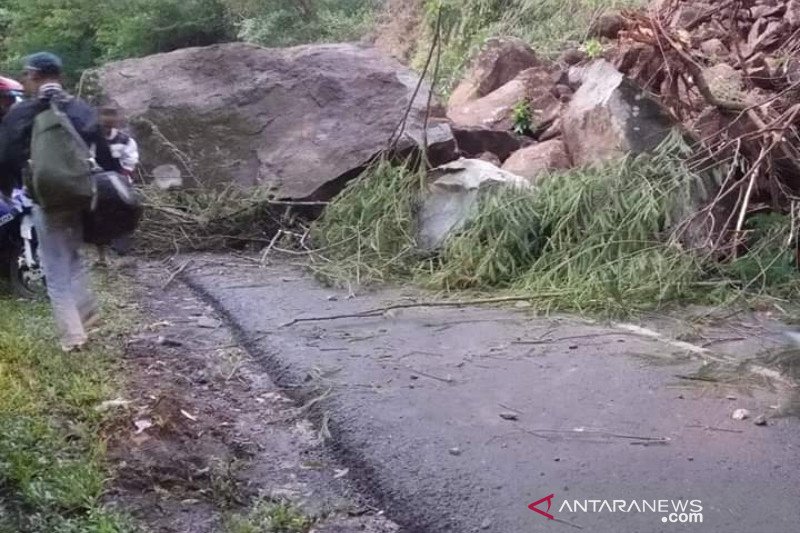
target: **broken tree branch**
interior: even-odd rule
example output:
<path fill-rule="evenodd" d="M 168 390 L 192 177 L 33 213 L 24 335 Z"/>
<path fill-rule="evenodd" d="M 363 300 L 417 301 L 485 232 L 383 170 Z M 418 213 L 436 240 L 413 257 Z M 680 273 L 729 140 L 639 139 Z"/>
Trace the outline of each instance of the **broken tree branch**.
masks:
<path fill-rule="evenodd" d="M 288 327 L 299 323 L 310 322 L 330 321 L 351 318 L 368 318 L 380 316 L 390 311 L 404 309 L 428 307 L 435 308 L 449 307 L 456 308 L 470 306 L 486 305 L 535 300 L 539 298 L 558 296 L 560 293 L 546 293 L 525 297 L 504 297 L 485 299 L 468 300 L 449 302 L 445 301 L 439 302 L 421 302 L 393 305 L 380 308 L 376 308 L 360 312 L 325 316 L 307 317 L 299 317 L 281 325 L 280 327 Z"/>
<path fill-rule="evenodd" d="M 179 268 L 172 273 L 168 279 L 162 286 L 162 290 L 164 290 L 181 274 L 193 263 L 193 259 L 189 259 L 182 264 Z"/>

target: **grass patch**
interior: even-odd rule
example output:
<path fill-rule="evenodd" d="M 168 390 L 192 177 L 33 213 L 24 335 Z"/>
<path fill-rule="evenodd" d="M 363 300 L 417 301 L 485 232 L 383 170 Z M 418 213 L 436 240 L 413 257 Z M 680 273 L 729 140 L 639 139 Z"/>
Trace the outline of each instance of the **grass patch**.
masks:
<path fill-rule="evenodd" d="M 404 165 L 395 165 L 385 160 L 379 162 L 349 185 L 325 211 L 322 216 L 312 227 L 312 238 L 323 250 L 315 272 L 324 280 L 353 282 L 358 285 L 410 276 L 416 262 L 414 218 L 416 196 L 423 182 L 424 175 Z"/>
<path fill-rule="evenodd" d="M 47 304 L 7 300 L 0 300 L 0 499 L 5 510 L 0 521 L 0 532 L 63 533 L 120 533 L 135 530 L 124 516 L 103 508 L 100 500 L 109 475 L 104 461 L 105 445 L 102 429 L 110 422 L 108 414 L 100 414 L 94 409 L 100 402 L 114 397 L 119 384 L 113 379 L 116 347 L 96 345 L 83 354 L 62 355 L 51 324 L 50 310 Z M 122 305 L 118 300 L 103 301 L 108 326 L 99 334 L 100 338 L 113 338 L 121 332 Z"/>
<path fill-rule="evenodd" d="M 586 40 L 589 27 L 593 19 L 604 11 L 642 5 L 643 0 L 426 0 L 425 23 L 428 29 L 427 42 L 420 43 L 415 63 L 419 66 L 428 50 L 436 24 L 438 9 L 442 9 L 443 50 L 441 64 L 441 78 L 446 89 L 451 88 L 457 83 L 466 64 L 487 38 L 494 36 L 513 36 L 525 40 L 540 54 L 547 57 L 554 57 L 563 49 L 564 43 L 571 41 L 582 43 Z"/>
<path fill-rule="evenodd" d="M 314 520 L 304 514 L 300 510 L 288 503 L 279 503 L 267 501 L 259 501 L 247 515 L 233 515 L 227 519 L 224 528 L 224 533 L 308 533 L 314 524 Z"/>
<path fill-rule="evenodd" d="M 579 169 L 545 179 L 534 191 L 502 187 L 480 194 L 477 215 L 447 242 L 435 257 L 420 255 L 415 246 L 415 212 L 423 181 L 417 172 L 383 162 L 352 184 L 315 225 L 311 236 L 321 249 L 313 268 L 324 281 L 340 284 L 361 284 L 391 280 L 413 280 L 435 290 L 504 291 L 515 296 L 529 296 L 542 308 L 621 315 L 656 309 L 673 302 L 720 303 L 734 298 L 763 296 L 785 298 L 796 296 L 800 287 L 791 249 L 785 244 L 790 225 L 788 217 L 778 215 L 761 222 L 754 218 L 749 234 L 750 252 L 724 265 L 688 252 L 670 238 L 670 229 L 687 214 L 695 199 L 703 196 L 702 181 L 682 163 L 687 148 L 674 138 L 657 152 L 598 167 Z"/>

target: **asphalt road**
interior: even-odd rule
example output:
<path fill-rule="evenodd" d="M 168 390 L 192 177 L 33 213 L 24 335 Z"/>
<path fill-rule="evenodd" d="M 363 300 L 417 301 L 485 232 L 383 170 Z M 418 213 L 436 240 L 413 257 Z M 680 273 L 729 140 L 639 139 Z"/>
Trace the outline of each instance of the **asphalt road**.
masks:
<path fill-rule="evenodd" d="M 356 481 L 378 496 L 392 518 L 408 531 L 429 533 L 590 531 L 596 533 L 672 532 L 735 533 L 795 533 L 800 530 L 800 420 L 773 416 L 783 394 L 753 384 L 744 373 L 738 387 L 680 379 L 697 371 L 703 360 L 681 344 L 654 339 L 613 326 L 593 324 L 574 318 L 536 318 L 524 309 L 450 308 L 407 309 L 371 318 L 350 318 L 281 326 L 295 317 L 346 314 L 420 297 L 412 292 L 387 291 L 348 297 L 348 293 L 324 288 L 291 266 L 260 269 L 210 266 L 187 270 L 185 281 L 221 309 L 276 382 L 314 409 Z M 730 418 L 739 407 L 770 417 L 766 427 Z M 691 499 L 703 516 L 671 515 L 672 506 Z M 729 347 L 732 354 L 745 354 L 760 342 L 756 327 L 754 336 Z M 552 495 L 549 514 L 546 500 L 536 507 L 554 518 L 529 510 L 529 504 Z M 675 524 L 668 520 L 701 519 L 703 523 Z"/>

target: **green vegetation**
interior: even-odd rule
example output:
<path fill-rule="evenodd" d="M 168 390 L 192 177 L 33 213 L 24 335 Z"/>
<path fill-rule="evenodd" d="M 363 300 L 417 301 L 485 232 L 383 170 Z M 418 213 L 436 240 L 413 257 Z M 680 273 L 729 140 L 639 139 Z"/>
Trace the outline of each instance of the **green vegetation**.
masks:
<path fill-rule="evenodd" d="M 564 43 L 570 41 L 577 43 L 584 42 L 591 21 L 604 10 L 621 8 L 643 4 L 642 0 L 426 0 L 426 23 L 429 43 L 435 28 L 439 8 L 442 13 L 442 37 L 444 43 L 441 68 L 445 88 L 454 86 L 466 64 L 487 38 L 499 35 L 519 37 L 530 44 L 537 52 L 545 56 L 553 56 L 560 52 Z M 426 53 L 429 45 L 422 43 L 419 48 L 420 57 Z"/>
<path fill-rule="evenodd" d="M 282 46 L 310 42 L 335 41 L 355 39 L 364 34 L 370 26 L 376 4 L 375 0 L 110 0 L 100 2 L 90 0 L 0 0 L 0 67 L 13 74 L 19 69 L 22 57 L 34 51 L 49 50 L 62 55 L 74 82 L 82 70 L 106 61 L 169 51 L 188 46 L 199 46 L 240 39 L 270 46 Z"/>
<path fill-rule="evenodd" d="M 372 26 L 374 15 L 381 2 L 376 0 L 225 0 L 241 40 L 257 43 L 268 46 L 287 46 L 305 43 L 320 42 L 342 42 L 360 39 Z"/>
<path fill-rule="evenodd" d="M 116 396 L 118 384 L 113 380 L 115 347 L 96 345 L 85 353 L 66 355 L 61 353 L 51 328 L 50 312 L 47 304 L 2 300 L 0 304 L 0 495 L 0 533 L 121 533 L 135 530 L 123 516 L 103 508 L 100 502 L 108 476 L 104 462 L 104 429 L 110 422 L 108 413 L 101 413 L 96 409 L 101 402 Z M 114 338 L 115 331 L 106 328 L 99 338 Z M 115 302 L 104 302 L 104 310 L 115 312 Z M 114 317 L 107 317 L 110 324 L 121 323 Z"/>
<path fill-rule="evenodd" d="M 590 39 L 584 43 L 581 48 L 591 59 L 595 59 L 601 57 L 604 51 L 603 44 L 599 40 L 595 39 Z"/>
<path fill-rule="evenodd" d="M 233 29 L 226 16 L 225 6 L 218 0 L 112 0 L 101 2 L 86 0 L 0 0 L 0 23 L 3 39 L 0 43 L 0 58 L 6 71 L 13 73 L 20 67 L 21 58 L 32 52 L 45 49 L 61 55 L 74 79 L 82 69 L 94 66 L 103 61 L 172 50 L 180 47 L 209 44 L 233 37 Z"/>
<path fill-rule="evenodd" d="M 754 222 L 750 232 L 751 252 L 724 265 L 688 252 L 669 239 L 668 231 L 682 216 L 700 182 L 682 163 L 686 147 L 673 139 L 656 153 L 593 168 L 579 169 L 546 178 L 536 190 L 499 189 L 481 195 L 477 217 L 449 240 L 436 257 L 422 257 L 414 246 L 415 222 L 412 214 L 419 197 L 421 174 L 382 162 L 351 185 L 315 225 L 312 235 L 321 250 L 314 267 L 321 279 L 337 283 L 363 283 L 410 278 L 437 290 L 504 290 L 515 295 L 528 296 L 541 308 L 586 311 L 615 315 L 658 308 L 675 301 L 712 303 L 742 296 L 796 297 L 800 290 L 791 252 L 787 247 L 788 219 L 780 216 Z"/>
<path fill-rule="evenodd" d="M 306 43 L 357 40 L 369 32 L 383 3 L 379 0 L 109 0 L 102 2 L 87 0 L 0 0 L 0 66 L 5 72 L 15 74 L 22 56 L 45 48 L 63 56 L 74 82 L 84 69 L 113 60 L 240 39 L 268 46 L 287 46 Z M 443 45 L 441 71 L 445 87 L 451 87 L 474 52 L 487 38 L 496 35 L 519 36 L 544 55 L 554 55 L 565 41 L 583 42 L 591 20 L 603 10 L 641 4 L 641 0 L 410 0 L 425 2 L 426 39 L 417 47 L 420 61 L 425 58 L 441 8 Z"/>
<path fill-rule="evenodd" d="M 522 100 L 515 105 L 512 112 L 513 131 L 520 135 L 530 134 L 533 126 L 533 115 L 531 110 L 530 103 L 526 100 Z"/>
<path fill-rule="evenodd" d="M 225 525 L 224 533 L 305 533 L 309 532 L 314 523 L 313 519 L 309 518 L 292 505 L 285 503 L 278 503 L 267 501 L 262 501 L 257 503 L 248 515 L 235 515 L 229 518 Z"/>
<path fill-rule="evenodd" d="M 317 244 L 324 248 L 325 264 L 319 272 L 324 278 L 347 278 L 358 284 L 410 276 L 415 261 L 414 226 L 413 214 L 414 204 L 424 176 L 406 166 L 396 166 L 381 160 L 375 166 L 349 185 L 324 212 L 320 220 L 313 226 L 312 235 Z"/>
<path fill-rule="evenodd" d="M 241 40 L 269 46 L 286 46 L 306 43 L 357 40 L 369 32 L 383 3 L 379 0 L 109 0 L 102 2 L 87 0 L 0 0 L 0 67 L 12 75 L 18 69 L 21 58 L 31 52 L 46 49 L 63 56 L 74 82 L 84 69 L 112 60 L 170 51 L 181 47 L 206 45 L 224 41 Z M 491 35 L 510 35 L 522 38 L 544 55 L 554 55 L 564 41 L 583 42 L 591 20 L 601 11 L 642 3 L 637 0 L 417 0 L 425 3 L 425 22 L 429 44 L 441 8 L 443 37 L 442 74 L 446 86 L 452 86 L 474 51 Z M 418 46 L 419 56 L 425 56 L 429 45 L 424 42 Z"/>

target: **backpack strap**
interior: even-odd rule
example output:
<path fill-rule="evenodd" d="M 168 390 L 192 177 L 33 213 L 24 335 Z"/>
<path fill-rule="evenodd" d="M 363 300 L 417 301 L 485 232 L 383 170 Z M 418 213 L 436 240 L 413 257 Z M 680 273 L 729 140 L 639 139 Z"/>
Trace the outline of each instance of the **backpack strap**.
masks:
<path fill-rule="evenodd" d="M 101 169 L 94 157 L 91 150 L 75 127 L 71 120 L 64 111 L 61 110 L 55 98 L 50 99 L 50 107 L 53 112 L 58 118 L 62 126 L 73 138 L 81 150 L 85 152 L 87 161 L 90 163 L 91 170 L 95 171 Z"/>

